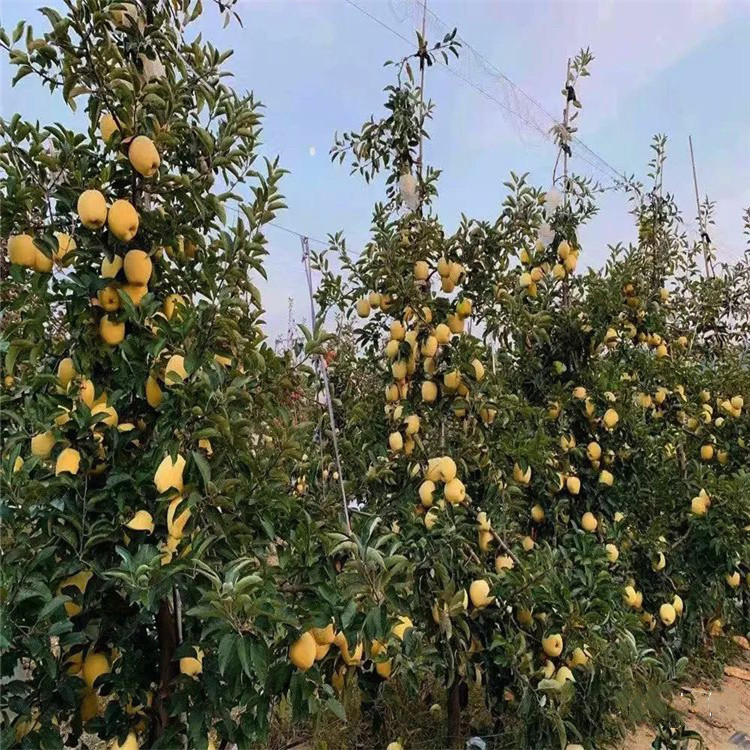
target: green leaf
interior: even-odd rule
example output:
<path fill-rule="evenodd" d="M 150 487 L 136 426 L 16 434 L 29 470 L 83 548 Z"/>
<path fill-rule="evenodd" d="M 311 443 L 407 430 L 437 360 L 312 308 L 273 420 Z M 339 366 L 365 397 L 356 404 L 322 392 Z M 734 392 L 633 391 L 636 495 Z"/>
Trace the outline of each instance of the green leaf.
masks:
<path fill-rule="evenodd" d="M 235 633 L 227 633 L 222 638 L 219 644 L 218 651 L 219 672 L 223 675 L 235 648 L 235 642 L 239 636 Z"/>
<path fill-rule="evenodd" d="M 347 721 L 346 713 L 343 705 L 334 697 L 330 697 L 326 702 L 327 708 L 331 710 L 337 718 L 345 722 Z"/>
<path fill-rule="evenodd" d="M 48 602 L 40 611 L 37 620 L 38 622 L 47 618 L 57 610 L 62 607 L 64 603 L 71 600 L 69 596 L 62 595 L 58 595 Z"/>
<path fill-rule="evenodd" d="M 192 455 L 203 479 L 205 489 L 211 481 L 211 469 L 209 463 L 201 453 L 197 451 L 192 451 Z"/>

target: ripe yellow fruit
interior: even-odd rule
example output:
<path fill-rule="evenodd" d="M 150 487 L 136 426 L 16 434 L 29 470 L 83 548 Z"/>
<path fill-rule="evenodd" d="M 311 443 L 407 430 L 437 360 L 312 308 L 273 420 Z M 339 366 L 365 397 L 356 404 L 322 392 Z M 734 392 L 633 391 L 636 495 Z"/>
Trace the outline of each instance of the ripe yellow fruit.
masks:
<path fill-rule="evenodd" d="M 408 616 L 402 615 L 398 617 L 398 623 L 392 627 L 392 632 L 394 636 L 403 641 L 407 630 L 413 629 L 413 622 Z"/>
<path fill-rule="evenodd" d="M 421 260 L 415 262 L 414 267 L 414 276 L 415 280 L 420 281 L 426 280 L 429 276 L 429 267 L 428 262 Z"/>
<path fill-rule="evenodd" d="M 146 136 L 141 135 L 134 138 L 131 142 L 128 151 L 128 157 L 134 169 L 143 176 L 147 178 L 152 177 L 158 169 L 161 163 L 159 154 L 152 140 Z"/>
<path fill-rule="evenodd" d="M 539 505 L 537 504 L 531 507 L 531 517 L 534 522 L 539 523 L 543 522 L 545 518 L 545 510 Z"/>
<path fill-rule="evenodd" d="M 598 522 L 594 514 L 590 512 L 585 512 L 581 519 L 581 525 L 583 529 L 587 532 L 594 532 L 598 526 Z"/>
<path fill-rule="evenodd" d="M 433 335 L 429 335 L 422 344 L 421 349 L 421 354 L 425 357 L 429 358 L 434 357 L 437 352 L 438 347 L 438 343 L 437 338 Z"/>
<path fill-rule="evenodd" d="M 112 744 L 110 750 L 139 750 L 140 747 L 135 732 L 130 731 L 128 734 L 124 742 L 121 744 L 115 739 Z"/>
<path fill-rule="evenodd" d="M 105 311 L 110 312 L 116 311 L 120 306 L 120 298 L 116 287 L 111 285 L 97 291 L 97 296 L 99 304 Z"/>
<path fill-rule="evenodd" d="M 91 415 L 104 414 L 106 415 L 100 422 L 110 427 L 116 426 L 119 418 L 117 412 L 114 407 L 108 405 L 104 402 L 94 403 L 91 409 Z"/>
<path fill-rule="evenodd" d="M 128 528 L 138 531 L 146 531 L 153 534 L 154 528 L 153 516 L 146 510 L 138 510 L 133 516 L 125 525 Z"/>
<path fill-rule="evenodd" d="M 506 555 L 501 555 L 496 558 L 495 563 L 495 569 L 497 574 L 502 574 L 504 571 L 513 569 L 515 564 L 513 560 L 510 556 Z"/>
<path fill-rule="evenodd" d="M 449 265 L 449 277 L 451 281 L 454 285 L 458 283 L 464 271 L 462 264 L 457 262 L 451 262 Z"/>
<path fill-rule="evenodd" d="M 601 457 L 602 451 L 600 446 L 597 442 L 593 441 L 588 444 L 587 448 L 587 452 L 588 458 L 592 461 L 598 461 Z"/>
<path fill-rule="evenodd" d="M 580 647 L 576 647 L 573 651 L 571 655 L 568 660 L 568 666 L 572 668 L 580 666 L 584 666 L 589 662 L 589 657 L 587 653 Z"/>
<path fill-rule="evenodd" d="M 107 224 L 110 231 L 115 237 L 124 242 L 128 242 L 132 240 L 137 233 L 139 226 L 139 216 L 136 210 L 128 200 L 118 199 L 110 207 L 107 219 Z"/>
<path fill-rule="evenodd" d="M 70 448 L 65 448 L 59 455 L 56 462 L 55 474 L 57 476 L 64 472 L 66 472 L 74 475 L 78 473 L 80 462 L 80 453 L 76 449 Z"/>
<path fill-rule="evenodd" d="M 463 483 L 460 479 L 454 477 L 454 478 L 446 482 L 444 489 L 444 496 L 447 501 L 454 504 L 460 503 L 464 501 L 466 496 L 465 487 Z"/>
<path fill-rule="evenodd" d="M 714 450 L 713 446 L 709 444 L 704 444 L 706 445 L 701 446 L 700 454 L 702 460 L 707 462 L 712 460 L 714 454 Z"/>
<path fill-rule="evenodd" d="M 386 356 L 390 359 L 394 359 L 398 355 L 399 351 L 399 341 L 393 340 L 389 340 L 385 347 L 384 351 Z"/>
<path fill-rule="evenodd" d="M 140 285 L 146 285 L 152 274 L 153 264 L 148 254 L 141 250 L 134 249 L 127 252 L 124 258 L 123 266 L 126 277 L 131 284 Z"/>
<path fill-rule="evenodd" d="M 521 541 L 522 547 L 524 551 L 528 552 L 534 549 L 535 543 L 533 539 L 529 536 L 524 536 Z"/>
<path fill-rule="evenodd" d="M 76 374 L 75 366 L 71 357 L 65 357 L 60 362 L 57 369 L 57 376 L 61 386 L 65 389 L 69 384 Z"/>
<path fill-rule="evenodd" d="M 433 496 L 435 489 L 435 483 L 428 479 L 421 484 L 419 488 L 419 495 L 421 504 L 425 507 L 430 507 L 433 503 Z"/>
<path fill-rule="evenodd" d="M 160 494 L 165 492 L 170 489 L 174 489 L 181 493 L 184 487 L 183 478 L 183 474 L 186 463 L 185 458 L 179 453 L 173 462 L 171 455 L 165 456 L 156 471 L 154 477 L 154 483 L 157 490 Z"/>
<path fill-rule="evenodd" d="M 356 311 L 359 317 L 364 318 L 368 317 L 370 313 L 370 304 L 367 298 L 362 298 L 357 301 L 356 306 Z"/>
<path fill-rule="evenodd" d="M 418 415 L 409 415 L 404 419 L 405 425 L 405 431 L 407 435 L 413 435 L 418 433 L 420 428 L 420 419 Z"/>
<path fill-rule="evenodd" d="M 656 573 L 664 569 L 666 565 L 666 558 L 662 552 L 658 552 L 654 557 L 652 561 L 652 568 Z"/>
<path fill-rule="evenodd" d="M 65 407 L 59 407 L 63 411 L 54 418 L 55 424 L 59 426 L 63 426 L 69 422 L 71 418 L 70 414 L 70 410 Z"/>
<path fill-rule="evenodd" d="M 679 595 L 675 594 L 673 600 L 672 605 L 674 609 L 677 616 L 681 616 L 684 610 L 684 603 L 682 599 Z"/>
<path fill-rule="evenodd" d="M 391 741 L 386 748 L 386 750 L 404 750 L 403 745 L 398 741 Z"/>
<path fill-rule="evenodd" d="M 558 658 L 562 652 L 564 643 L 561 635 L 557 633 L 553 633 L 542 640 L 542 647 L 546 655 L 552 658 Z"/>
<path fill-rule="evenodd" d="M 605 547 L 607 558 L 610 563 L 614 563 L 618 560 L 619 556 L 619 551 L 616 545 L 612 543 L 607 543 Z"/>
<path fill-rule="evenodd" d="M 317 644 L 309 630 L 300 636 L 289 648 L 289 658 L 294 666 L 305 672 L 315 663 L 315 656 L 317 649 Z"/>
<path fill-rule="evenodd" d="M 394 320 L 391 324 L 389 329 L 392 340 L 401 341 L 405 339 L 406 331 L 404 326 L 399 320 Z"/>
<path fill-rule="evenodd" d="M 148 292 L 148 288 L 146 285 L 128 284 L 124 284 L 121 288 L 123 292 L 128 296 L 134 306 L 139 306 L 141 302 Z"/>
<path fill-rule="evenodd" d="M 162 395 L 162 391 L 156 379 L 151 375 L 149 375 L 146 381 L 145 388 L 145 392 L 147 403 L 153 408 L 157 408 L 161 403 L 163 397 Z"/>
<path fill-rule="evenodd" d="M 125 323 L 110 320 L 109 315 L 104 315 L 101 319 L 99 329 L 102 340 L 107 344 L 111 346 L 118 345 L 124 340 L 125 334 Z"/>
<path fill-rule="evenodd" d="M 170 321 L 177 311 L 179 316 L 179 308 L 185 305 L 185 302 L 181 295 L 174 293 L 166 297 L 163 304 L 162 311 L 167 319 Z"/>
<path fill-rule="evenodd" d="M 642 605 L 642 593 L 635 590 L 635 588 L 631 585 L 627 585 L 624 590 L 624 598 L 626 605 L 634 609 L 640 609 Z"/>
<path fill-rule="evenodd" d="M 376 292 L 370 292 L 367 299 L 369 303 L 372 308 L 379 308 L 381 303 L 381 295 Z"/>
<path fill-rule="evenodd" d="M 674 622 L 676 618 L 676 612 L 672 604 L 665 603 L 660 606 L 659 612 L 660 618 L 663 624 L 667 626 L 671 626 Z"/>
<path fill-rule="evenodd" d="M 334 642 L 335 634 L 333 623 L 330 624 L 322 628 L 312 628 L 310 632 L 318 645 L 322 646 L 331 644 Z"/>
<path fill-rule="evenodd" d="M 99 124 L 101 137 L 105 143 L 108 143 L 113 134 L 119 130 L 116 120 L 112 115 L 107 113 L 100 118 Z"/>
<path fill-rule="evenodd" d="M 695 515 L 705 515 L 707 511 L 708 507 L 708 497 L 705 495 L 699 495 L 691 499 L 691 512 Z"/>
<path fill-rule="evenodd" d="M 386 680 L 389 679 L 392 673 L 392 659 L 389 659 L 383 662 L 375 662 L 375 669 L 377 673 L 381 678 Z"/>
<path fill-rule="evenodd" d="M 443 379 L 443 383 L 446 389 L 450 391 L 453 391 L 457 390 L 461 382 L 461 377 L 459 371 L 453 370 L 455 371 L 445 372 Z"/>
<path fill-rule="evenodd" d="M 180 667 L 180 672 L 191 677 L 196 677 L 202 673 L 202 667 L 204 654 L 202 650 L 198 648 L 195 649 L 196 657 L 185 657 L 181 658 L 179 663 Z"/>
<path fill-rule="evenodd" d="M 483 380 L 485 376 L 485 369 L 481 361 L 477 359 L 473 359 L 471 363 L 474 370 L 475 379 L 479 382 Z"/>
<path fill-rule="evenodd" d="M 450 314 L 447 317 L 446 321 L 451 333 L 456 334 L 461 334 L 464 330 L 464 320 L 456 315 Z"/>
<path fill-rule="evenodd" d="M 48 430 L 47 432 L 41 433 L 31 438 L 31 451 L 32 455 L 41 458 L 48 458 L 55 444 L 56 440 L 52 432 Z"/>
<path fill-rule="evenodd" d="M 9 237 L 7 246 L 10 263 L 30 268 L 34 266 L 37 249 L 34 244 L 32 236 L 27 234 L 22 234 Z"/>
<path fill-rule="evenodd" d="M 740 584 L 740 575 L 738 571 L 734 571 L 725 575 L 725 579 L 728 585 L 732 588 L 737 588 Z"/>
<path fill-rule="evenodd" d="M 720 636 L 722 633 L 723 624 L 721 619 L 717 618 L 710 621 L 708 629 L 710 636 L 715 637 Z"/>
<path fill-rule="evenodd" d="M 488 582 L 482 579 L 478 579 L 473 581 L 470 585 L 469 590 L 469 597 L 473 606 L 478 609 L 484 608 L 493 602 L 495 598 L 494 596 L 489 596 L 490 586 Z"/>
<path fill-rule="evenodd" d="M 108 209 L 106 201 L 103 194 L 97 190 L 85 190 L 79 197 L 77 204 L 77 212 L 84 227 L 91 230 L 97 230 L 102 228 L 107 220 Z"/>
<path fill-rule="evenodd" d="M 557 671 L 554 678 L 556 682 L 563 684 L 568 681 L 575 682 L 575 679 L 569 667 L 565 666 L 560 666 Z"/>
<path fill-rule="evenodd" d="M 612 473 L 607 470 L 602 470 L 599 476 L 599 483 L 611 487 L 614 482 L 614 478 Z"/>
<path fill-rule="evenodd" d="M 123 260 L 121 256 L 115 255 L 111 261 L 105 257 L 102 261 L 101 266 L 101 276 L 104 278 L 114 278 L 123 267 Z"/>
<path fill-rule="evenodd" d="M 515 463 L 513 470 L 513 479 L 517 482 L 521 484 L 528 485 L 530 481 L 531 475 L 531 466 L 527 467 L 526 471 L 522 470 L 518 463 Z"/>
<path fill-rule="evenodd" d="M 479 413 L 481 418 L 484 423 L 488 425 L 493 423 L 497 415 L 497 410 L 490 408 L 482 408 Z"/>
<path fill-rule="evenodd" d="M 391 451 L 397 452 L 403 450 L 403 439 L 402 435 L 398 432 L 392 432 L 389 436 L 388 441 L 389 447 Z"/>
<path fill-rule="evenodd" d="M 103 675 L 109 673 L 110 669 L 109 662 L 105 654 L 91 651 L 86 656 L 82 665 L 81 675 L 87 686 L 92 690 L 97 679 Z"/>
<path fill-rule="evenodd" d="M 579 478 L 575 476 L 568 476 L 566 479 L 566 485 L 568 492 L 574 495 L 579 495 L 581 483 Z"/>
<path fill-rule="evenodd" d="M 393 376 L 396 381 L 402 381 L 406 378 L 407 372 L 407 362 L 403 360 L 398 360 L 392 364 L 391 371 Z"/>
<path fill-rule="evenodd" d="M 170 386 L 176 383 L 184 381 L 187 376 L 187 372 L 185 368 L 184 359 L 183 355 L 174 354 L 168 359 L 165 369 L 165 374 L 164 379 L 165 385 Z"/>
<path fill-rule="evenodd" d="M 434 332 L 435 337 L 439 345 L 445 345 L 449 343 L 452 335 L 450 328 L 446 324 L 442 323 L 436 326 Z"/>
<path fill-rule="evenodd" d="M 41 273 L 51 273 L 53 266 L 53 261 L 52 257 L 49 257 L 37 247 L 35 247 L 35 253 L 33 267 L 36 272 Z"/>
<path fill-rule="evenodd" d="M 428 511 L 425 515 L 424 521 L 425 527 L 429 530 L 431 530 L 437 522 L 438 518 L 437 512 L 433 509 Z"/>
<path fill-rule="evenodd" d="M 470 299 L 464 298 L 457 304 L 456 309 L 456 314 L 458 317 L 463 319 L 468 317 L 471 315 L 473 306 Z"/>
<path fill-rule="evenodd" d="M 79 396 L 81 400 L 89 409 L 93 406 L 95 394 L 95 388 L 93 382 L 89 379 L 83 379 L 80 385 Z"/>
<path fill-rule="evenodd" d="M 25 462 L 21 456 L 17 456 L 14 462 L 13 467 L 13 473 L 19 473 L 23 467 Z"/>
<path fill-rule="evenodd" d="M 605 413 L 603 417 L 603 422 L 606 428 L 613 429 L 617 424 L 619 420 L 619 415 L 614 409 L 610 408 Z"/>
<path fill-rule="evenodd" d="M 579 400 L 583 400 L 587 397 L 587 392 L 585 388 L 581 386 L 577 386 L 579 387 L 574 388 L 572 392 L 573 397 Z"/>

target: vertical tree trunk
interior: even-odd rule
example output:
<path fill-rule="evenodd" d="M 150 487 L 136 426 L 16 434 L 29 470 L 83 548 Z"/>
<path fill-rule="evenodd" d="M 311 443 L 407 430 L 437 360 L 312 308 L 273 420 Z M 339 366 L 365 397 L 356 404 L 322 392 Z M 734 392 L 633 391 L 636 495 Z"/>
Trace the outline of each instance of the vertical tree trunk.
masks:
<path fill-rule="evenodd" d="M 452 750 L 460 750 L 461 746 L 461 704 L 460 691 L 461 679 L 457 674 L 448 689 L 447 708 L 447 745 Z"/>
<path fill-rule="evenodd" d="M 177 645 L 177 630 L 174 616 L 167 597 L 161 600 L 158 612 L 156 616 L 156 623 L 159 651 L 159 686 L 154 699 L 154 719 L 151 729 L 151 741 L 162 735 L 168 725 L 169 719 L 166 706 L 171 681 L 178 675 L 178 666 L 173 660 Z"/>

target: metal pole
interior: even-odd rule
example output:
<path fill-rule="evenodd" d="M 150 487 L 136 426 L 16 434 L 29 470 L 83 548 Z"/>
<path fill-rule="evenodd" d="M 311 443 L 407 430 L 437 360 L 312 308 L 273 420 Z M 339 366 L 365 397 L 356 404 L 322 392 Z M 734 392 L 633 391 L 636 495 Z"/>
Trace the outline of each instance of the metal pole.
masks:
<path fill-rule="evenodd" d="M 329 383 L 327 372 L 327 364 L 323 356 L 319 355 L 318 360 L 324 388 L 324 392 L 331 429 L 335 460 L 339 478 L 339 484 L 347 529 L 351 534 L 351 526 L 344 484 L 343 473 L 338 446 L 337 434 Z M 314 330 L 316 316 L 315 311 L 310 259 L 309 242 L 307 237 L 301 236 L 302 258 L 305 269 L 309 293 L 311 318 L 311 326 Z"/>
<path fill-rule="evenodd" d="M 706 239 L 707 233 L 704 226 L 703 215 L 701 211 L 697 178 L 692 139 L 691 135 L 689 135 L 689 147 L 691 159 L 694 186 L 698 217 L 701 233 L 701 240 L 703 249 L 706 277 L 712 276 L 710 269 L 709 262 L 709 248 Z"/>
<path fill-rule="evenodd" d="M 424 86 L 425 70 L 424 57 L 420 57 L 420 116 L 424 118 Z M 421 181 L 423 173 L 423 135 L 420 134 L 419 153 L 419 176 Z M 424 43 L 426 24 L 427 0 L 424 0 L 422 11 L 422 25 L 421 29 L 422 43 Z"/>

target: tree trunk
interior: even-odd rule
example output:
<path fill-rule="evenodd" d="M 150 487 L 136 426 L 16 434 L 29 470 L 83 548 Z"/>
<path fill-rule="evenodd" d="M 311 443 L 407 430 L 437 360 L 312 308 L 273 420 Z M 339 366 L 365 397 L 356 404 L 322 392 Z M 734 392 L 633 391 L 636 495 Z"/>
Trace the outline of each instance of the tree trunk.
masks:
<path fill-rule="evenodd" d="M 162 735 L 167 727 L 169 720 L 166 704 L 169 693 L 170 682 L 178 675 L 178 666 L 174 660 L 174 656 L 177 646 L 177 631 L 175 619 L 167 597 L 161 601 L 156 618 L 156 623 L 159 651 L 159 686 L 154 699 L 154 719 L 151 729 L 151 741 Z"/>
<path fill-rule="evenodd" d="M 461 680 L 459 676 L 456 676 L 448 689 L 447 712 L 447 746 L 452 750 L 460 750 L 462 737 L 461 734 L 461 703 L 460 690 Z"/>

